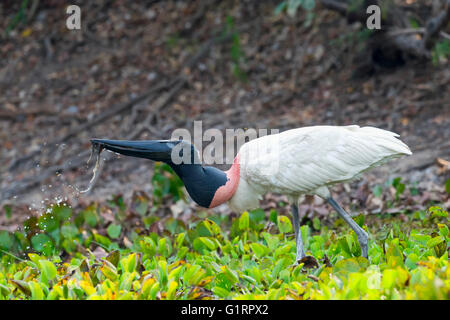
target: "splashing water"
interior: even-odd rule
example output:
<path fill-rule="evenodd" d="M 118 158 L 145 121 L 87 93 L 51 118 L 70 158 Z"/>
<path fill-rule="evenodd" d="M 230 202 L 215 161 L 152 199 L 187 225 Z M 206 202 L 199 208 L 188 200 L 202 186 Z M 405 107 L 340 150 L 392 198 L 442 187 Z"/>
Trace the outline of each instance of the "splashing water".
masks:
<path fill-rule="evenodd" d="M 80 193 L 86 193 L 90 191 L 93 187 L 98 177 L 98 175 L 97 174 L 100 168 L 102 160 L 100 156 L 101 153 L 103 149 L 103 146 L 94 143 L 92 146 L 91 153 L 89 158 L 87 162 L 87 164 L 89 163 L 91 159 L 93 154 L 96 153 L 97 157 L 95 166 L 93 170 L 93 175 L 86 190 L 79 190 Z"/>

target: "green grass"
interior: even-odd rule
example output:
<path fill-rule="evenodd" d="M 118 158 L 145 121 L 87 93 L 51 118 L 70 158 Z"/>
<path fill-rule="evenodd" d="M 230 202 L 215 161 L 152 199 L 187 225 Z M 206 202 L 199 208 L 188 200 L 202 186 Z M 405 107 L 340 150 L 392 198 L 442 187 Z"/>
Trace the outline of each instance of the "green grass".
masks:
<path fill-rule="evenodd" d="M 314 256 L 319 266 L 311 269 L 302 264 L 294 265 L 296 252 L 293 230 L 290 219 L 274 210 L 267 212 L 260 209 L 231 217 L 204 211 L 195 212 L 188 220 L 175 219 L 162 204 L 172 199 L 172 193 L 180 202 L 184 198 L 179 192 L 182 185 L 164 166 L 158 166 L 153 181 L 155 194 L 151 199 L 141 193 L 136 194 L 127 206 L 120 195 L 103 204 L 93 204 L 77 212 L 65 204 L 52 205 L 39 217 L 30 217 L 24 224 L 23 230 L 14 232 L 0 231 L 0 299 L 450 299 L 450 288 L 448 254 L 449 233 L 447 212 L 434 205 L 427 210 L 393 215 L 386 214 L 354 217 L 370 233 L 369 260 L 360 257 L 361 251 L 355 235 L 342 220 L 336 218 L 324 221 L 316 218 L 302 226 L 303 240 L 307 255 Z M 14 215 L 14 208 L 9 207 L 4 210 L 8 216 Z"/>

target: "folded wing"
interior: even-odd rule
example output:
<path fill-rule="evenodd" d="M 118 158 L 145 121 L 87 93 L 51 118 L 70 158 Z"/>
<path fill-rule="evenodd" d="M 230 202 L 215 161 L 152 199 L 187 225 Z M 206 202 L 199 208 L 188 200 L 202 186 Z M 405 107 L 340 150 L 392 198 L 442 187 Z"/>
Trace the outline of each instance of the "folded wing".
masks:
<path fill-rule="evenodd" d="M 262 193 L 269 191 L 285 194 L 314 194 L 317 189 L 323 186 L 327 186 L 357 178 L 362 173 L 395 158 L 412 154 L 408 146 L 398 139 L 398 135 L 392 132 L 372 127 L 361 127 L 354 125 L 345 127 L 331 126 L 315 126 L 289 130 L 279 134 L 262 137 L 244 144 L 239 152 L 241 156 L 241 177 L 251 184 Z"/>

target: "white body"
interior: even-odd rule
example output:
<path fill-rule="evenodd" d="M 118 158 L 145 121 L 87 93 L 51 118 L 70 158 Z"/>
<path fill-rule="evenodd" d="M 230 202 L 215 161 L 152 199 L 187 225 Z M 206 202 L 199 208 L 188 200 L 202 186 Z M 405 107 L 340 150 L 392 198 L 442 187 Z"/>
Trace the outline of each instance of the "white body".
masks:
<path fill-rule="evenodd" d="M 229 201 L 230 207 L 236 212 L 241 212 L 259 207 L 259 201 L 266 192 L 280 193 L 288 196 L 291 201 L 296 201 L 303 194 L 317 195 L 326 198 L 330 195 L 328 187 L 337 183 L 349 181 L 359 177 L 361 173 L 380 165 L 394 158 L 412 154 L 407 145 L 397 139 L 398 135 L 392 132 L 372 127 L 360 127 L 356 125 L 349 126 L 319 126 L 307 127 L 289 130 L 278 134 L 261 137 L 244 144 L 239 151 L 240 159 L 240 177 L 237 189 L 233 196 Z"/>

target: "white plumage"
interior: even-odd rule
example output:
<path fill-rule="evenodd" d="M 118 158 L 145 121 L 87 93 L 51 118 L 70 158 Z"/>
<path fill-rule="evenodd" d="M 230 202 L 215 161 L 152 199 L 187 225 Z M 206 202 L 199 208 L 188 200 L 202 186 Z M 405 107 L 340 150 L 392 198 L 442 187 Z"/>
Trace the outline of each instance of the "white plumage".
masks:
<path fill-rule="evenodd" d="M 278 134 L 265 136 L 250 141 L 244 144 L 239 151 L 240 157 L 240 176 L 238 188 L 229 203 L 230 207 L 237 212 L 258 208 L 261 197 L 269 191 L 287 195 L 292 201 L 296 201 L 300 195 L 306 194 L 317 195 L 327 199 L 330 195 L 328 187 L 338 183 L 352 180 L 359 177 L 362 173 L 397 157 L 412 154 L 408 146 L 398 139 L 398 134 L 388 131 L 372 127 L 360 127 L 356 125 L 349 126 L 319 126 L 307 127 L 289 130 Z"/>

